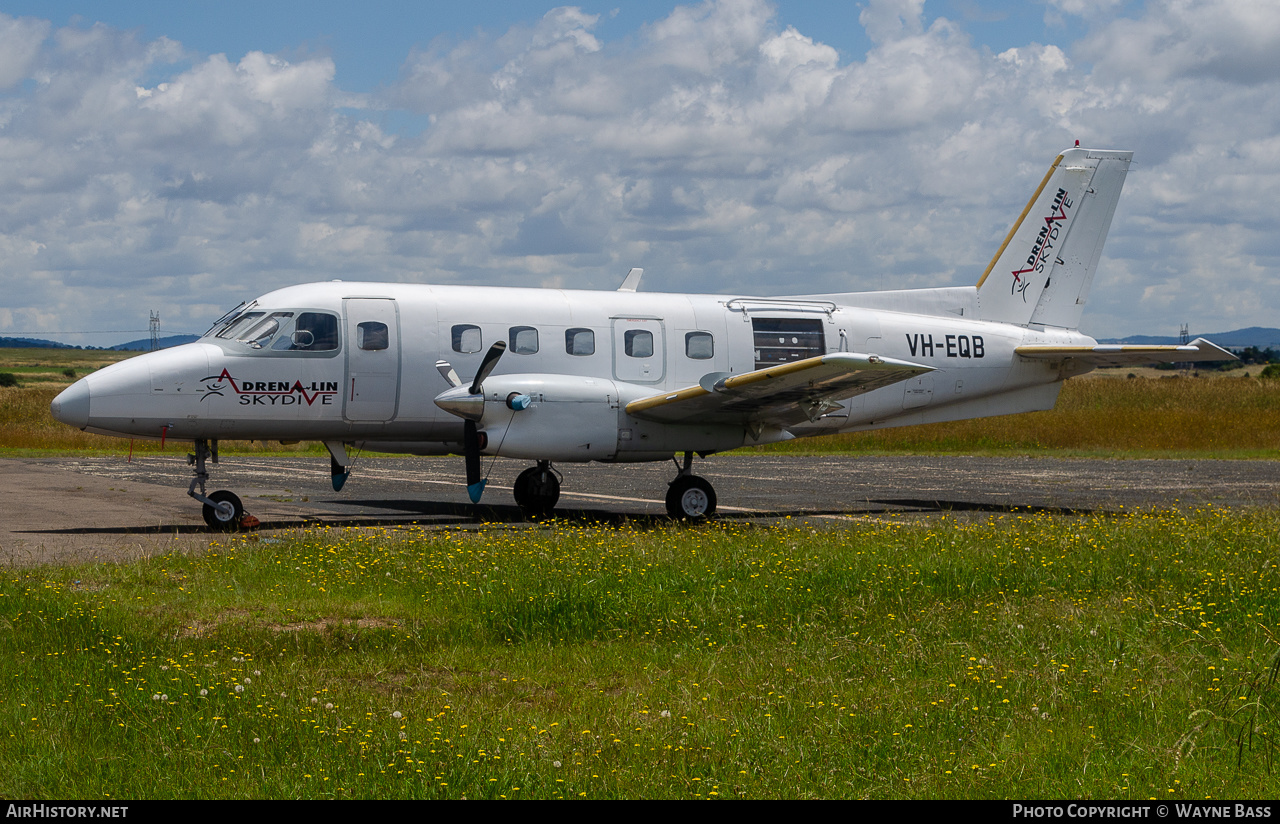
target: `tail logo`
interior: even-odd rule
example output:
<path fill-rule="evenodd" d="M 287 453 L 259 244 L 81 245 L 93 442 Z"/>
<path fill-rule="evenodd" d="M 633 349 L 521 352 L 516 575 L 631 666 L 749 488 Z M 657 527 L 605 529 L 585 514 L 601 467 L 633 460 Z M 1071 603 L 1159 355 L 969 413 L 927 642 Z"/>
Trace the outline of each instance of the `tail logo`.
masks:
<path fill-rule="evenodd" d="M 1068 197 L 1065 189 L 1059 188 L 1056 194 L 1049 214 L 1043 218 L 1044 222 L 1029 254 L 1024 268 L 1012 272 L 1011 294 L 1020 294 L 1026 302 L 1026 290 L 1030 284 L 1029 275 L 1043 273 L 1048 255 L 1058 241 L 1062 225 L 1074 203 Z"/>

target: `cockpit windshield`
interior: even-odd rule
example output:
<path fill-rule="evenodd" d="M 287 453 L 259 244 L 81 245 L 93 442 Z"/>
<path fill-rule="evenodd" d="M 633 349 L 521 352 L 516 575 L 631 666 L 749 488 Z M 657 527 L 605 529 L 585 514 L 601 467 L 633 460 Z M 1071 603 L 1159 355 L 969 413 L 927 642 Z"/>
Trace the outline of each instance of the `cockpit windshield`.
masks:
<path fill-rule="evenodd" d="M 223 328 L 216 332 L 215 337 L 222 339 L 237 339 L 239 335 L 266 313 L 260 312 L 243 312 L 235 317 L 223 326 Z"/>
<path fill-rule="evenodd" d="M 236 336 L 237 340 L 255 349 L 260 349 L 269 344 L 284 323 L 293 317 L 294 312 L 274 312 L 269 316 L 260 320 L 255 324 L 249 327 L 247 331 Z"/>
<path fill-rule="evenodd" d="M 248 310 L 253 305 L 243 301 L 232 309 L 227 312 L 212 324 L 210 328 L 201 337 L 208 337 L 219 331 L 232 321 L 238 318 L 241 313 Z"/>
<path fill-rule="evenodd" d="M 257 310 L 257 301 L 238 307 L 214 324 L 204 337 L 224 341 L 223 346 L 234 343 L 233 349 L 278 353 L 289 352 L 333 353 L 340 349 L 339 318 L 336 314 L 316 311 L 283 310 L 270 312 Z"/>

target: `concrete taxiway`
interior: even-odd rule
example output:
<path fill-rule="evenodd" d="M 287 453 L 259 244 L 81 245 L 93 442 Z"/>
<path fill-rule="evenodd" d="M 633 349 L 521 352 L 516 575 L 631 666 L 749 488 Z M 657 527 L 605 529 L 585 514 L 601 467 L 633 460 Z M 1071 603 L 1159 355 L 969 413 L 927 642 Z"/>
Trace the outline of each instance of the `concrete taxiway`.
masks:
<path fill-rule="evenodd" d="M 926 517 L 944 512 L 959 515 L 1045 511 L 1089 513 L 1151 507 L 1280 506 L 1280 461 L 1151 460 L 891 456 L 835 457 L 727 455 L 697 462 L 695 470 L 716 485 L 720 520 L 806 519 L 833 525 L 880 517 Z M 17 565 L 122 560 L 158 552 L 204 548 L 210 542 L 197 504 L 185 494 L 191 475 L 183 454 L 126 459 L 117 457 L 0 460 L 0 562 Z M 464 526 L 478 522 L 523 522 L 511 498 L 510 485 L 525 462 L 494 461 L 483 505 L 475 507 L 466 500 L 461 459 L 376 458 L 359 461 L 347 486 L 338 494 L 331 487 L 327 458 L 232 458 L 214 467 L 211 488 L 233 490 L 266 529 L 289 529 L 307 525 Z M 566 465 L 557 516 L 609 522 L 665 519 L 663 496 L 676 468 L 670 463 L 628 465 Z"/>

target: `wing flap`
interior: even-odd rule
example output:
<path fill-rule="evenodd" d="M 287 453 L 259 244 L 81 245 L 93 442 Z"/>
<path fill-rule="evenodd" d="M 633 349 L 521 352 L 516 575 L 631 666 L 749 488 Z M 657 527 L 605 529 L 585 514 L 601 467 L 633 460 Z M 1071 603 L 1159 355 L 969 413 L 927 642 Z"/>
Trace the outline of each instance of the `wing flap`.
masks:
<path fill-rule="evenodd" d="M 785 426 L 813 420 L 836 408 L 836 401 L 896 383 L 934 369 L 928 366 L 872 355 L 853 353 L 834 353 L 737 375 L 708 374 L 699 385 L 635 400 L 627 404 L 625 412 L 636 417 L 668 423 L 677 423 L 693 421 L 728 424 L 767 424 Z"/>
<path fill-rule="evenodd" d="M 1115 366 L 1165 362 L 1170 363 L 1223 361 L 1237 359 L 1235 355 L 1203 338 L 1198 338 L 1189 344 L 1181 345 L 1127 345 L 1101 344 L 1093 346 L 1072 346 L 1028 345 L 1017 347 L 1015 353 L 1026 358 L 1048 360 L 1076 359 L 1097 366 Z"/>

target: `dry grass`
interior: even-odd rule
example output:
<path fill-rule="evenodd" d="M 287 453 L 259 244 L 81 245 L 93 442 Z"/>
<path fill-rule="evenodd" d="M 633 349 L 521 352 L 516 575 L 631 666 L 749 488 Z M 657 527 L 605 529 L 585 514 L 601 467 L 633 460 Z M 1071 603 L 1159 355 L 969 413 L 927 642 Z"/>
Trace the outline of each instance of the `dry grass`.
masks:
<path fill-rule="evenodd" d="M 1079 379 L 1066 382 L 1055 409 L 1050 411 L 851 434 L 788 443 L 762 449 L 780 452 L 1025 452 L 1046 450 L 1082 454 L 1119 453 L 1127 455 L 1280 458 L 1280 382 L 1246 377 L 1193 377 L 1168 376 L 1159 378 Z"/>

